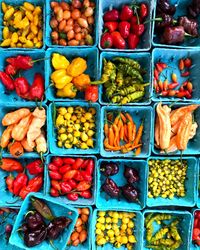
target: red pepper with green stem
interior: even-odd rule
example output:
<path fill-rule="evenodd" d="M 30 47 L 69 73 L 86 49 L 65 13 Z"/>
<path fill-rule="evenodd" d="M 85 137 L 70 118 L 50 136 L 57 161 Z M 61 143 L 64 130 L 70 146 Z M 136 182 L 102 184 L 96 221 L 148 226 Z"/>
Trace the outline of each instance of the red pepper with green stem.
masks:
<path fill-rule="evenodd" d="M 14 82 L 8 74 L 2 71 L 0 71 L 0 79 L 2 83 L 6 88 L 7 90 L 12 91 L 16 88 L 15 87 Z"/>
<path fill-rule="evenodd" d="M 30 163 L 26 166 L 26 168 L 29 172 L 31 175 L 35 175 L 43 173 L 44 169 L 44 165 L 40 159 L 38 159 Z"/>
<path fill-rule="evenodd" d="M 45 89 L 44 82 L 44 78 L 40 73 L 36 73 L 34 77 L 34 79 L 33 83 L 30 88 L 29 96 L 31 97 L 28 97 L 32 100 L 42 100 L 44 96 Z"/>
<path fill-rule="evenodd" d="M 124 38 L 121 36 L 120 32 L 116 31 L 112 32 L 111 34 L 113 41 L 113 46 L 116 48 L 121 49 L 125 49 L 126 45 Z"/>
<path fill-rule="evenodd" d="M 117 30 L 118 26 L 118 22 L 110 21 L 109 22 L 105 22 L 104 24 L 104 28 L 109 29 L 107 30 L 111 33 L 116 30 Z"/>
<path fill-rule="evenodd" d="M 113 39 L 110 33 L 107 32 L 102 35 L 100 44 L 102 48 L 111 48 L 113 45 Z"/>
<path fill-rule="evenodd" d="M 13 193 L 17 196 L 18 196 L 22 188 L 23 188 L 27 185 L 28 179 L 27 175 L 24 173 L 19 173 L 14 180 L 13 185 Z"/>

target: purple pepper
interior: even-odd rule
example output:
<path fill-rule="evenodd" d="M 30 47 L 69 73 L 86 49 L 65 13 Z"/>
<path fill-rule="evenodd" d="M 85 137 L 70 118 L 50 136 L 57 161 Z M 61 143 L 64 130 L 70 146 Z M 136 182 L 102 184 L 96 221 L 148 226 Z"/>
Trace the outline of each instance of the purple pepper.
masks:
<path fill-rule="evenodd" d="M 105 163 L 105 162 L 101 164 L 101 172 L 106 176 L 112 176 L 118 173 L 119 169 L 119 166 L 117 164 L 110 162 L 112 163 Z"/>
<path fill-rule="evenodd" d="M 129 184 L 127 184 L 121 187 L 122 194 L 126 200 L 128 200 L 130 202 L 134 202 L 138 201 L 138 197 L 139 195 L 138 190 L 131 185 Z"/>
<path fill-rule="evenodd" d="M 185 36 L 185 32 L 183 26 L 178 26 L 174 27 L 166 27 L 163 33 L 161 40 L 162 43 L 169 44 L 173 44 L 182 43 L 184 40 Z"/>
<path fill-rule="evenodd" d="M 188 17 L 187 16 L 183 16 L 179 18 L 178 22 L 181 27 L 182 25 L 185 31 L 186 32 L 191 35 L 194 36 L 198 36 L 198 24 L 197 20 L 193 19 L 188 19 Z"/>
<path fill-rule="evenodd" d="M 135 183 L 139 181 L 139 176 L 138 171 L 133 168 L 126 166 L 125 167 L 124 172 L 124 176 L 127 180 L 128 183 L 131 184 Z"/>
<path fill-rule="evenodd" d="M 27 225 L 30 230 L 34 230 L 39 228 L 43 225 L 44 225 L 43 217 L 36 211 L 30 211 L 26 216 L 25 220 L 26 220 Z"/>
<path fill-rule="evenodd" d="M 166 13 L 164 14 L 174 15 L 176 11 L 176 7 L 174 5 L 170 5 L 168 0 L 159 0 L 157 4 L 157 6 L 159 10 L 159 12 Z"/>
<path fill-rule="evenodd" d="M 103 185 L 102 184 L 102 189 L 110 196 L 114 198 L 118 198 L 119 197 L 120 189 L 117 185 L 112 179 L 108 178 L 106 178 L 106 179 Z"/>

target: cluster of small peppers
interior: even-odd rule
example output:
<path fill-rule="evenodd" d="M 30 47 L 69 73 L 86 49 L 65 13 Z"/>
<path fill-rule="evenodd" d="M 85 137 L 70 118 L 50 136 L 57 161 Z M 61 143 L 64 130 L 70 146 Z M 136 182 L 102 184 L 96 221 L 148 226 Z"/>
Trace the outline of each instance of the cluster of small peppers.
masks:
<path fill-rule="evenodd" d="M 42 18 L 42 7 L 38 5 L 38 6 L 33 5 L 33 4 L 28 2 L 24 2 L 22 6 L 15 6 L 2 2 L 1 5 L 3 13 L 3 26 L 4 24 L 3 33 L 3 40 L 0 45 L 1 47 L 22 48 L 41 48 L 43 44 L 43 32 L 42 27 L 43 23 Z"/>
<path fill-rule="evenodd" d="M 32 247 L 36 246 L 40 244 L 45 240 L 53 241 L 54 240 L 58 239 L 62 234 L 65 228 L 67 228 L 70 223 L 71 223 L 71 219 L 68 218 L 63 216 L 59 217 L 55 217 L 52 213 L 49 207 L 40 199 L 33 197 L 31 197 L 31 204 L 33 208 L 34 209 L 29 209 L 29 210 L 26 214 L 24 220 L 24 222 L 20 228 L 18 229 L 19 233 L 23 231 L 23 238 L 24 242 L 27 247 Z M 46 223 L 46 220 L 51 222 L 48 222 L 48 226 Z"/>
<path fill-rule="evenodd" d="M 57 53 L 53 53 L 51 62 L 54 69 L 54 71 L 51 75 L 51 79 L 53 82 L 56 89 L 57 89 L 56 96 L 59 97 L 71 98 L 72 99 L 76 97 L 78 91 L 84 91 L 85 93 L 85 100 L 95 102 L 98 100 L 98 88 L 99 87 L 90 85 L 91 80 L 89 75 L 84 73 L 85 72 L 87 68 L 87 64 L 86 60 L 80 57 L 74 58 L 70 63 L 66 57 Z"/>
<path fill-rule="evenodd" d="M 167 77 L 163 82 L 160 78 L 164 73 L 165 68 L 166 70 L 168 69 L 168 65 L 166 63 L 162 62 L 158 62 L 156 63 L 155 64 L 154 73 L 154 77 L 153 81 L 155 92 L 160 95 L 164 97 L 174 97 L 181 98 L 186 97 L 184 98 L 191 99 L 192 97 L 193 87 L 192 83 L 189 79 L 189 78 L 186 80 L 184 79 L 184 81 L 180 86 L 177 75 L 173 72 L 172 71 L 171 78 L 172 82 L 170 83 L 169 84 Z M 186 78 L 190 76 L 190 71 L 189 71 L 192 66 L 192 62 L 191 58 L 186 57 L 188 58 L 181 58 L 178 63 L 178 67 L 180 72 L 180 77 L 185 78 Z"/>
<path fill-rule="evenodd" d="M 66 196 L 67 200 L 76 201 L 80 197 L 87 199 L 90 199 L 92 196 L 92 192 L 91 194 L 92 187 L 94 168 L 94 163 L 93 159 L 74 158 L 60 157 L 54 157 L 48 167 L 49 172 L 49 176 L 51 180 L 51 186 L 50 195 L 55 197 L 62 196 Z"/>
<path fill-rule="evenodd" d="M 148 14 L 148 7 L 146 3 L 141 3 L 139 4 L 135 4 L 131 6 L 129 5 L 124 5 L 121 10 L 113 9 L 105 12 L 103 16 L 105 32 L 103 34 L 101 38 L 101 48 L 111 48 L 124 49 L 126 48 L 131 49 L 135 49 L 138 45 L 143 34 L 145 30 L 145 26 L 144 22 Z"/>
<path fill-rule="evenodd" d="M 193 232 L 192 236 L 193 244 L 196 244 L 194 245 L 200 246 L 200 212 L 199 210 L 195 212 L 194 217 Z"/>
<path fill-rule="evenodd" d="M 43 182 L 43 175 L 44 167 L 42 161 L 38 159 L 28 164 L 24 167 L 22 165 L 19 161 L 14 159 L 8 158 L 3 158 L 1 161 L 0 167 L 2 170 L 10 173 L 9 175 L 5 177 L 5 181 L 7 188 L 8 191 L 11 192 L 14 196 L 18 196 L 22 198 L 20 199 L 25 199 L 26 196 L 31 192 L 37 192 L 42 188 Z M 30 175 L 35 175 L 35 177 L 31 178 L 30 180 L 28 176 L 25 172 L 25 168 L 28 171 Z M 13 172 L 17 172 L 16 176 L 12 175 Z"/>
<path fill-rule="evenodd" d="M 29 56 L 17 55 L 19 56 L 14 57 L 10 57 L 6 59 L 7 64 L 5 68 L 5 71 L 0 71 L 0 80 L 5 87 L 7 91 L 16 91 L 17 95 L 22 98 L 27 100 L 34 101 L 42 100 L 44 96 L 44 80 L 43 76 L 39 73 L 35 74 L 33 82 L 31 86 L 30 87 L 28 80 L 25 78 L 27 77 L 19 76 L 19 71 L 20 73 L 22 72 L 29 69 L 33 68 L 35 62 L 42 60 L 40 59 L 34 60 Z"/>
<path fill-rule="evenodd" d="M 138 171 L 133 168 L 126 166 L 125 167 L 124 172 L 124 176 L 128 183 L 121 187 L 118 186 L 113 179 L 109 177 L 118 174 L 119 168 L 117 164 L 113 163 L 102 163 L 101 166 L 101 171 L 106 178 L 104 182 L 101 187 L 103 191 L 107 193 L 110 197 L 119 199 L 120 197 L 121 196 L 125 198 L 128 202 L 138 202 L 139 197 L 139 193 L 138 189 L 133 186 L 135 184 L 139 181 L 139 175 Z"/>

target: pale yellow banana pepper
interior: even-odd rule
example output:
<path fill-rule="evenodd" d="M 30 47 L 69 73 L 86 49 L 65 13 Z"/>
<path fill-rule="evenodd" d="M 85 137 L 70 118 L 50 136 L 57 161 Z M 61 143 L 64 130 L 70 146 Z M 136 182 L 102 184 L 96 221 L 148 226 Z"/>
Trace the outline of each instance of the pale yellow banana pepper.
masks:
<path fill-rule="evenodd" d="M 68 75 L 67 76 L 67 71 L 64 69 L 60 69 L 55 71 L 51 74 L 51 79 L 54 83 L 56 88 L 59 89 L 65 88 L 64 87 L 64 86 L 72 81 L 72 77 Z"/>
<path fill-rule="evenodd" d="M 58 97 L 64 97 L 71 98 L 75 98 L 76 94 L 77 94 L 77 90 L 75 86 L 74 87 L 73 83 L 69 82 L 71 83 L 66 84 L 64 87 L 64 88 L 58 90 L 56 94 Z"/>
<path fill-rule="evenodd" d="M 52 58 L 52 64 L 54 68 L 54 69 L 58 70 L 56 69 L 67 69 L 70 64 L 70 63 L 65 56 L 61 55 L 58 53 L 53 53 Z"/>

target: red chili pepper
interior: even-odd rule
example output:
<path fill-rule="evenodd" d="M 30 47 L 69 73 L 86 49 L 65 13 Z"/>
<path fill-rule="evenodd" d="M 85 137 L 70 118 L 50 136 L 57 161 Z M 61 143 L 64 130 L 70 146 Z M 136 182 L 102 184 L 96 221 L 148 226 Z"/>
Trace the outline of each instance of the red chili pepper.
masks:
<path fill-rule="evenodd" d="M 12 91 L 15 89 L 14 81 L 13 81 L 9 75 L 2 71 L 0 71 L 0 79 L 3 85 L 5 86 L 7 90 Z"/>
<path fill-rule="evenodd" d="M 183 91 L 179 91 L 176 93 L 176 97 L 181 98 L 185 97 L 186 95 L 186 91 L 184 89 Z"/>
<path fill-rule="evenodd" d="M 30 99 L 33 100 L 42 100 L 42 99 L 44 95 L 45 88 L 44 83 L 44 78 L 40 73 L 36 73 L 34 77 L 34 79 L 33 83 L 30 88 Z"/>
<path fill-rule="evenodd" d="M 63 166 L 59 168 L 59 173 L 63 175 L 68 171 L 71 170 L 72 167 L 70 165 L 66 164 L 64 165 Z"/>
<path fill-rule="evenodd" d="M 154 72 L 154 77 L 156 80 L 157 82 L 159 79 L 159 73 L 157 69 L 155 67 Z"/>
<path fill-rule="evenodd" d="M 13 192 L 15 195 L 19 195 L 20 192 L 23 187 L 27 185 L 28 179 L 27 175 L 24 173 L 19 173 L 14 180 L 13 185 Z"/>
<path fill-rule="evenodd" d="M 187 82 L 187 90 L 190 92 L 188 93 L 192 93 L 193 89 L 193 86 L 191 82 Z"/>
<path fill-rule="evenodd" d="M 59 171 L 59 168 L 55 165 L 52 163 L 51 162 L 48 166 L 48 169 L 52 171 Z"/>
<path fill-rule="evenodd" d="M 87 190 L 91 188 L 91 182 L 86 181 L 82 181 L 78 183 L 77 188 L 76 186 L 77 191 L 83 191 Z"/>
<path fill-rule="evenodd" d="M 24 170 L 24 169 L 21 163 L 17 160 L 10 158 L 2 158 L 0 161 L 0 167 L 3 171 L 12 172 L 14 171 L 19 172 L 23 172 Z"/>
<path fill-rule="evenodd" d="M 188 71 L 184 72 L 180 75 L 183 77 L 186 77 L 190 75 L 190 72 Z"/>
<path fill-rule="evenodd" d="M 63 177 L 63 180 L 67 180 L 71 179 L 75 177 L 78 171 L 76 170 L 70 170 L 66 172 Z"/>
<path fill-rule="evenodd" d="M 161 93 L 162 96 L 168 96 L 169 92 L 170 91 L 163 90 Z"/>
<path fill-rule="evenodd" d="M 71 189 L 75 189 L 77 186 L 76 180 L 75 182 L 72 178 L 71 180 L 68 180 L 69 185 L 73 188 Z"/>
<path fill-rule="evenodd" d="M 170 90 L 175 89 L 178 85 L 179 87 L 179 83 L 175 82 L 174 82 L 170 84 L 169 83 L 168 87 Z"/>
<path fill-rule="evenodd" d="M 62 194 L 66 194 L 71 192 L 72 188 L 69 184 L 68 182 L 62 182 L 60 186 L 61 186 L 61 190 Z"/>
<path fill-rule="evenodd" d="M 119 18 L 119 13 L 117 9 L 113 9 L 108 11 L 104 14 L 103 18 L 104 22 L 111 21 L 117 21 Z"/>
<path fill-rule="evenodd" d="M 168 80 L 166 79 L 163 83 L 163 90 L 166 91 L 168 90 Z"/>
<path fill-rule="evenodd" d="M 5 74 L 6 72 L 9 76 L 10 75 L 14 76 L 17 72 L 17 70 L 13 65 L 9 64 L 8 64 L 5 69 Z"/>
<path fill-rule="evenodd" d="M 148 8 L 147 4 L 143 3 L 141 3 L 140 8 L 139 15 L 142 19 L 146 17 L 147 17 L 148 13 Z"/>
<path fill-rule="evenodd" d="M 63 158 L 58 156 L 56 156 L 52 158 L 52 162 L 55 166 L 60 167 L 63 165 Z"/>
<path fill-rule="evenodd" d="M 78 181 L 83 181 L 84 179 L 80 171 L 77 171 L 76 175 L 74 177 L 75 180 Z"/>
<path fill-rule="evenodd" d="M 184 87 L 186 87 L 188 82 L 189 81 L 185 81 L 182 85 Z"/>
<path fill-rule="evenodd" d="M 88 190 L 80 192 L 80 196 L 84 198 L 88 199 L 92 198 L 92 195 L 90 190 Z"/>
<path fill-rule="evenodd" d="M 129 49 L 133 49 L 137 48 L 138 45 L 140 40 L 138 36 L 135 34 L 131 34 L 133 33 L 129 34 L 128 39 L 128 45 Z"/>
<path fill-rule="evenodd" d="M 156 68 L 159 73 L 161 73 L 163 71 L 163 67 L 159 64 L 161 63 L 156 63 Z"/>
<path fill-rule="evenodd" d="M 70 193 L 66 194 L 66 196 L 69 200 L 74 201 L 78 200 L 78 194 L 76 193 Z"/>
<path fill-rule="evenodd" d="M 84 159 L 82 158 L 77 158 L 76 157 L 75 162 L 72 167 L 74 169 L 80 169 L 80 168 L 84 162 Z"/>
<path fill-rule="evenodd" d="M 155 91 L 157 92 L 155 93 L 159 93 L 160 91 L 156 78 L 154 77 L 153 83 Z"/>
<path fill-rule="evenodd" d="M 90 159 L 86 168 L 86 172 L 90 175 L 92 175 L 94 171 L 94 166 L 95 168 L 94 163 L 95 162 L 91 159 Z"/>
<path fill-rule="evenodd" d="M 200 229 L 198 228 L 194 228 L 193 231 L 192 239 L 195 240 L 200 240 Z"/>
<path fill-rule="evenodd" d="M 28 82 L 26 78 L 24 77 L 19 77 L 15 79 L 14 82 L 15 88 L 17 95 L 23 98 L 26 98 L 30 95 L 27 95 L 29 91 L 30 87 Z"/>
<path fill-rule="evenodd" d="M 62 158 L 62 159 L 65 164 L 70 164 L 70 165 L 74 164 L 75 160 L 74 158 L 67 158 L 66 157 Z"/>
<path fill-rule="evenodd" d="M 130 23 L 126 21 L 123 21 L 119 23 L 119 28 L 118 28 L 121 35 L 124 39 L 128 38 L 128 37 L 130 33 Z"/>
<path fill-rule="evenodd" d="M 168 95 L 169 96 L 175 96 L 177 92 L 178 91 L 173 90 L 169 90 Z"/>
<path fill-rule="evenodd" d="M 121 21 L 126 21 L 130 20 L 133 15 L 133 11 L 131 7 L 128 5 L 124 5 L 121 10 L 120 15 L 119 17 Z"/>
<path fill-rule="evenodd" d="M 51 185 L 53 188 L 59 192 L 61 191 L 61 187 L 59 182 L 56 180 L 51 180 Z"/>
<path fill-rule="evenodd" d="M 31 175 L 36 175 L 42 173 L 43 173 L 44 169 L 44 166 L 41 160 L 39 159 L 36 160 L 30 163 L 26 166 L 26 168 L 29 172 Z"/>
<path fill-rule="evenodd" d="M 185 67 L 186 67 L 190 68 L 192 65 L 192 60 L 190 58 L 186 58 L 184 61 L 184 63 Z"/>
<path fill-rule="evenodd" d="M 58 197 L 60 195 L 58 191 L 59 190 L 57 190 L 53 188 L 51 188 L 50 191 L 50 195 L 54 197 Z"/>
<path fill-rule="evenodd" d="M 34 62 L 39 61 L 37 60 L 41 60 L 42 59 L 35 60 L 31 60 L 33 59 L 29 56 L 26 56 L 20 55 L 16 57 L 11 57 L 6 59 L 6 61 L 12 65 L 17 69 L 27 70 L 32 68 L 34 64 Z"/>
<path fill-rule="evenodd" d="M 113 41 L 113 46 L 116 48 L 121 49 L 125 49 L 126 45 L 125 41 L 124 39 L 118 31 L 115 31 L 111 33 L 111 34 Z"/>
<path fill-rule="evenodd" d="M 117 30 L 118 26 L 118 22 L 108 21 L 110 22 L 105 22 L 104 25 L 105 28 L 108 29 L 109 32 L 111 33 L 116 30 Z"/>
<path fill-rule="evenodd" d="M 86 168 L 88 164 L 90 159 L 84 159 L 84 161 L 82 165 L 81 164 L 81 169 L 85 169 Z"/>
<path fill-rule="evenodd" d="M 13 192 L 13 188 L 14 180 L 14 176 L 13 176 L 10 174 L 11 175 L 7 176 L 5 181 L 7 186 L 7 188 L 12 194 Z"/>
<path fill-rule="evenodd" d="M 92 177 L 87 171 L 81 171 L 81 175 L 82 175 L 84 181 L 88 181 L 91 182 L 93 178 Z"/>
<path fill-rule="evenodd" d="M 160 65 L 159 66 L 163 69 L 167 68 L 167 64 L 162 62 L 161 62 L 156 63 Z"/>
<path fill-rule="evenodd" d="M 35 177 L 30 180 L 29 179 L 28 185 L 23 187 L 20 192 L 19 195 L 22 199 L 26 199 L 24 198 L 29 194 L 27 193 L 34 192 L 38 192 L 41 188 L 43 184 L 43 175 L 39 175 Z"/>
<path fill-rule="evenodd" d="M 102 35 L 100 44 L 102 48 L 111 48 L 113 45 L 113 39 L 110 33 L 107 32 Z"/>
<path fill-rule="evenodd" d="M 133 33 L 137 35 L 137 36 L 141 36 L 144 32 L 145 28 L 144 24 L 136 24 L 131 28 L 133 29 Z"/>
<path fill-rule="evenodd" d="M 179 68 L 181 71 L 184 70 L 185 64 L 184 66 L 184 61 L 185 60 L 181 59 L 179 61 Z"/>
<path fill-rule="evenodd" d="M 161 80 L 160 81 L 159 79 L 158 84 L 160 91 L 163 91 L 163 84 Z M 154 71 L 155 71 L 155 70 L 154 69 Z"/>
<path fill-rule="evenodd" d="M 98 86 L 93 85 L 89 85 L 85 90 L 85 99 L 86 101 L 97 102 L 98 98 Z"/>
<path fill-rule="evenodd" d="M 49 171 L 49 175 L 51 179 L 57 180 L 61 180 L 62 179 L 62 175 L 59 173 L 55 171 Z"/>
<path fill-rule="evenodd" d="M 185 91 L 186 93 L 185 97 L 188 99 L 191 99 L 192 97 L 191 93 L 187 90 Z"/>

